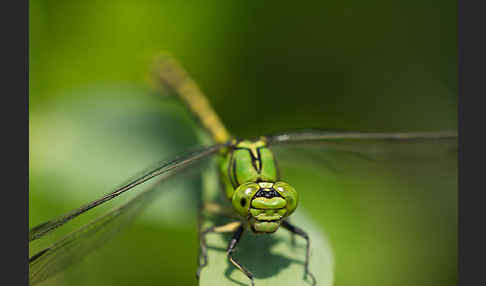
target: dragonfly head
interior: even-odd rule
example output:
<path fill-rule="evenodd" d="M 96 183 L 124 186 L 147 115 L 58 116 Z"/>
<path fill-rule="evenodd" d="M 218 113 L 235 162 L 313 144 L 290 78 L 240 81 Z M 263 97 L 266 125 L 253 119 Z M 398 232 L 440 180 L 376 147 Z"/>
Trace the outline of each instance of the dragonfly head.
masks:
<path fill-rule="evenodd" d="M 257 183 L 251 182 L 245 183 L 239 186 L 234 193 L 232 200 L 232 204 L 236 211 L 242 216 L 247 218 L 253 231 L 257 233 L 271 233 L 276 231 L 279 227 L 283 219 L 291 214 L 296 209 L 298 201 L 298 195 L 294 188 L 285 182 L 280 181 L 278 182 L 261 182 Z"/>

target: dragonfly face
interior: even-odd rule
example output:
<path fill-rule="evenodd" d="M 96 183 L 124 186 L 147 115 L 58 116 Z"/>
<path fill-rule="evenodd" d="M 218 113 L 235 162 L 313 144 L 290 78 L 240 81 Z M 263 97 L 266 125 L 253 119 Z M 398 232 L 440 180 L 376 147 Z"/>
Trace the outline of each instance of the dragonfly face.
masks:
<path fill-rule="evenodd" d="M 245 140 L 241 141 L 234 141 L 225 155 L 221 163 L 222 179 L 225 185 L 227 198 L 231 200 L 233 207 L 237 213 L 247 220 L 252 230 L 256 233 L 273 233 L 278 229 L 284 218 L 291 214 L 297 208 L 298 197 L 297 193 L 293 187 L 286 183 L 279 180 L 278 172 L 278 168 L 272 152 L 268 147 L 265 139 L 261 139 L 256 141 Z"/>
<path fill-rule="evenodd" d="M 298 197 L 297 193 L 293 187 L 286 183 L 280 181 L 275 183 L 269 182 L 260 182 L 258 183 L 250 182 L 240 185 L 234 193 L 232 200 L 232 204 L 236 211 L 243 217 L 247 218 L 252 230 L 256 233 L 273 233 L 278 229 L 283 219 L 292 213 L 297 208 Z"/>

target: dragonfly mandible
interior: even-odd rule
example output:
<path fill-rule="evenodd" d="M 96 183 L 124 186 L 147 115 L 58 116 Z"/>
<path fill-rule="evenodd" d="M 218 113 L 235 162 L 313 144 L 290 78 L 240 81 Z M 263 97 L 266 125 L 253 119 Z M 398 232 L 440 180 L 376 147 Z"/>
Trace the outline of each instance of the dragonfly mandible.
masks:
<path fill-rule="evenodd" d="M 233 233 L 226 250 L 227 257 L 233 266 L 247 276 L 251 284 L 255 286 L 254 277 L 251 268 L 240 263 L 233 253 L 240 239 L 247 231 L 264 235 L 271 234 L 282 228 L 295 235 L 302 237 L 306 242 L 306 251 L 304 259 L 303 271 L 313 284 L 317 282 L 310 269 L 309 261 L 310 251 L 310 238 L 306 230 L 290 222 L 289 218 L 298 206 L 299 192 L 280 175 L 276 156 L 270 147 L 286 145 L 315 144 L 333 149 L 350 148 L 346 143 L 340 147 L 341 142 L 348 143 L 368 141 L 372 142 L 443 141 L 454 141 L 457 136 L 456 132 L 406 133 L 325 132 L 320 131 L 300 132 L 286 132 L 275 135 L 257 137 L 253 139 L 240 139 L 232 137 L 195 82 L 190 78 L 182 67 L 169 56 L 160 56 L 156 62 L 154 70 L 155 77 L 162 86 L 177 95 L 180 99 L 186 105 L 214 143 L 202 148 L 182 155 L 149 171 L 125 185 L 102 197 L 68 213 L 32 228 L 29 232 L 29 242 L 37 240 L 84 213 L 111 200 L 141 184 L 151 180 L 163 181 L 171 177 L 177 176 L 185 170 L 208 158 L 216 157 L 218 161 L 220 179 L 224 187 L 222 194 L 232 208 L 230 216 L 235 219 L 228 223 L 200 230 L 200 264 L 197 270 L 197 277 L 208 263 L 206 235 L 216 232 L 229 232 Z M 123 220 L 145 207 L 156 193 L 153 188 L 148 188 L 125 204 L 113 210 L 30 257 L 29 261 L 31 285 L 40 282 L 55 274 L 107 241 L 106 233 L 103 229 L 121 227 Z M 208 205 L 204 209 L 209 212 L 220 213 L 229 211 L 220 206 Z M 358 150 L 345 150 L 353 152 Z"/>

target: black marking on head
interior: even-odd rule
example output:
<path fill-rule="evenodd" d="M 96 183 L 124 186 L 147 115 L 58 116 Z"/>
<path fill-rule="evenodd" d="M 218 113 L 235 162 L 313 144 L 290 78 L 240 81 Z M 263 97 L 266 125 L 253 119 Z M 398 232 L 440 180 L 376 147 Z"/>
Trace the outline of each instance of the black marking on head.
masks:
<path fill-rule="evenodd" d="M 254 198 L 261 197 L 269 198 L 278 197 L 282 197 L 275 189 L 271 188 L 272 189 L 259 189 L 259 190 L 254 196 Z"/>

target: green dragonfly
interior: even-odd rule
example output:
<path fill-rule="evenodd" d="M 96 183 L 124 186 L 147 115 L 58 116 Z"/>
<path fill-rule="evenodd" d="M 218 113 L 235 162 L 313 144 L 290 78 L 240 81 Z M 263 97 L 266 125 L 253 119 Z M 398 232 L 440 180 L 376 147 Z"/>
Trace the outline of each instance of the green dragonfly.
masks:
<path fill-rule="evenodd" d="M 309 150 L 317 146 L 321 149 L 346 152 L 358 156 L 364 156 L 363 148 L 368 145 L 395 144 L 411 142 L 425 142 L 437 145 L 456 141 L 457 132 L 401 133 L 329 132 L 318 131 L 300 132 L 287 132 L 275 135 L 258 137 L 251 139 L 233 138 L 224 126 L 204 95 L 195 83 L 178 63 L 168 56 L 160 56 L 156 62 L 154 71 L 155 77 L 162 87 L 177 95 L 180 99 L 186 105 L 209 136 L 211 144 L 177 157 L 150 170 L 126 184 L 107 194 L 66 214 L 36 226 L 29 231 L 29 243 L 41 238 L 82 214 L 111 200 L 141 184 L 153 179 L 158 181 L 121 206 L 114 209 L 66 236 L 30 257 L 29 261 L 30 283 L 36 284 L 61 271 L 101 245 L 107 242 L 113 230 L 123 227 L 124 218 L 134 216 L 148 204 L 159 191 L 155 186 L 173 177 L 177 177 L 208 159 L 216 158 L 220 180 L 223 187 L 221 194 L 227 205 L 208 203 L 203 205 L 204 212 L 232 218 L 230 222 L 223 224 L 200 229 L 200 255 L 199 266 L 196 272 L 198 277 L 208 263 L 206 236 L 212 233 L 232 232 L 233 236 L 228 242 L 226 254 L 231 264 L 247 276 L 251 285 L 255 285 L 253 272 L 250 267 L 239 262 L 233 252 L 246 230 L 258 234 L 271 234 L 282 228 L 307 241 L 303 267 L 303 274 L 314 284 L 318 283 L 310 269 L 309 261 L 310 253 L 310 238 L 305 229 L 290 222 L 290 217 L 299 205 L 299 192 L 280 175 L 275 149 L 284 146 L 296 147 Z M 210 141 L 204 138 L 204 143 Z"/>

